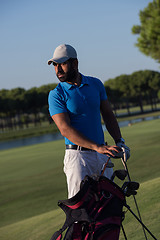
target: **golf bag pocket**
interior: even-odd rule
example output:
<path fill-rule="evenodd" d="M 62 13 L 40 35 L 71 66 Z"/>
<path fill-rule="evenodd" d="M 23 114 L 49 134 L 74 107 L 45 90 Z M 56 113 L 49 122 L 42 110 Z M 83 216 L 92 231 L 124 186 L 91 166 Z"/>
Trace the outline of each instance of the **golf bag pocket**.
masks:
<path fill-rule="evenodd" d="M 88 176 L 82 181 L 80 191 L 73 197 L 66 200 L 62 200 L 58 202 L 59 207 L 64 211 L 66 215 L 66 219 L 64 224 L 61 229 L 52 236 L 51 240 L 58 240 L 62 239 L 69 240 L 117 240 L 119 239 L 120 228 L 123 217 L 123 211 L 122 211 L 125 199 L 125 197 L 121 189 L 115 183 L 111 182 L 108 178 L 104 177 L 97 177 L 96 179 Z M 64 238 L 62 238 L 62 233 L 66 230 Z"/>

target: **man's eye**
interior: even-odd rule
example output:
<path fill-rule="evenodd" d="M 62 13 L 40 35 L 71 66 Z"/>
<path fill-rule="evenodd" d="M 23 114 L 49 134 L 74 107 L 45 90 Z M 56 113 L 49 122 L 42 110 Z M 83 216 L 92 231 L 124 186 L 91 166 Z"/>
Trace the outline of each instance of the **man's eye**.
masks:
<path fill-rule="evenodd" d="M 67 60 L 66 62 L 61 63 L 61 65 L 66 65 L 67 64 Z"/>

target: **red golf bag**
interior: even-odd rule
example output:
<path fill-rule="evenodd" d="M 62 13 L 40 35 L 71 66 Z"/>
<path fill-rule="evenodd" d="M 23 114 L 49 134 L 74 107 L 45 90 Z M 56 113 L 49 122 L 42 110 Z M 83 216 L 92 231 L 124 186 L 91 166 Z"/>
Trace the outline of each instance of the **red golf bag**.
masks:
<path fill-rule="evenodd" d="M 120 228 L 122 221 L 124 217 L 123 210 L 123 206 L 125 202 L 125 197 L 123 192 L 120 187 L 111 181 L 107 178 L 102 176 L 95 178 L 90 177 L 86 176 L 82 182 L 80 191 L 73 197 L 67 200 L 63 200 L 58 202 L 59 207 L 65 212 L 66 216 L 66 220 L 63 226 L 59 231 L 55 232 L 51 239 L 52 240 L 58 240 L 62 239 L 62 234 L 66 229 L 65 235 L 63 239 L 68 240 L 118 240 L 119 238 Z"/>

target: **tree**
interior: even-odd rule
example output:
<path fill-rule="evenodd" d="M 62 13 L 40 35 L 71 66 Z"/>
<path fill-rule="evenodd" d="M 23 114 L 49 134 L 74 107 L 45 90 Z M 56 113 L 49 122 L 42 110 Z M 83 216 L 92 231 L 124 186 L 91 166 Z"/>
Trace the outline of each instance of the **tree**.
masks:
<path fill-rule="evenodd" d="M 116 111 L 119 107 L 119 98 L 120 92 L 118 90 L 114 89 L 111 87 L 110 88 L 110 84 L 111 82 L 111 85 L 114 80 L 111 79 L 105 82 L 105 88 L 107 95 L 108 98 L 110 102 L 113 106 L 113 109 L 116 116 L 117 116 L 117 112 Z"/>
<path fill-rule="evenodd" d="M 153 0 L 153 2 L 149 3 L 147 7 L 142 11 L 140 11 L 139 15 L 141 23 L 141 25 L 134 25 L 132 28 L 132 33 L 134 34 L 138 34 L 139 36 L 135 45 L 138 47 L 141 52 L 148 56 L 149 56 L 154 59 L 159 63 L 160 63 L 160 0 Z"/>
<path fill-rule="evenodd" d="M 129 111 L 130 105 L 130 87 L 129 89 L 130 85 L 130 76 L 125 74 L 124 74 L 120 75 L 121 76 L 115 78 L 116 81 L 116 85 L 118 89 L 121 93 L 121 100 L 125 105 L 127 109 L 128 115 L 130 115 L 130 109 Z"/>
<path fill-rule="evenodd" d="M 27 128 L 29 123 L 34 121 L 35 125 L 41 122 L 41 120 L 44 121 L 47 119 L 50 124 L 50 118 L 48 110 L 48 92 L 53 89 L 58 85 L 54 83 L 52 84 L 44 85 L 38 88 L 32 88 L 26 91 L 25 89 L 21 88 L 15 88 L 10 90 L 2 89 L 0 91 L 0 129 L 4 130 L 7 129 L 18 128 L 16 127 L 21 128 L 25 125 Z"/>
<path fill-rule="evenodd" d="M 141 114 L 142 113 L 144 112 L 143 107 L 143 101 L 147 95 L 148 91 L 148 79 L 146 79 L 145 74 L 144 76 L 145 71 L 138 71 L 131 74 L 130 88 L 131 92 L 130 91 L 131 96 L 135 99 L 136 102 L 139 106 L 141 110 Z"/>
<path fill-rule="evenodd" d="M 57 85 L 57 84 L 52 83 L 54 84 L 43 85 L 37 89 L 37 90 L 39 97 L 39 106 L 41 113 L 45 114 L 44 115 L 44 119 L 49 121 L 50 123 L 51 121 L 48 109 L 48 95 L 50 90 L 54 89 Z"/>
<path fill-rule="evenodd" d="M 28 113 L 33 114 L 34 118 L 34 123 L 36 126 L 39 121 L 40 123 L 39 111 L 40 113 L 39 104 L 39 95 L 37 91 L 37 89 L 38 88 L 34 87 L 30 89 L 25 92 L 25 108 L 27 109 Z"/>
<path fill-rule="evenodd" d="M 130 77 L 129 75 L 122 74 L 114 79 L 110 79 L 107 81 L 106 81 L 104 85 L 106 89 L 107 94 L 110 99 L 110 100 L 114 106 L 114 111 L 117 107 L 121 105 L 121 107 L 125 105 L 127 109 L 129 116 L 130 114 L 129 108 L 130 96 L 130 91 L 129 87 Z M 107 92 L 107 87 L 109 88 Z"/>
<path fill-rule="evenodd" d="M 114 106 L 114 109 L 118 109 L 120 107 L 126 107 L 128 111 L 128 116 L 130 113 L 130 106 L 137 105 L 139 105 L 140 109 L 143 114 L 143 105 L 149 102 L 151 105 L 152 111 L 156 110 L 156 103 L 158 103 L 159 92 L 160 86 L 160 73 L 155 71 L 147 70 L 143 71 L 139 71 L 135 72 L 130 75 L 126 75 L 124 74 L 117 77 L 113 79 L 110 79 L 104 83 L 108 97 L 111 102 Z"/>
<path fill-rule="evenodd" d="M 149 90 L 150 101 L 152 109 L 153 110 L 157 108 L 157 107 L 156 103 L 157 105 L 159 95 L 158 94 L 160 86 L 160 73 L 155 71 L 151 71 L 150 73 L 151 77 L 149 77 L 148 86 L 149 84 L 149 88 L 150 92 Z M 149 73 L 148 74 L 149 76 Z"/>
<path fill-rule="evenodd" d="M 8 94 L 9 100 L 9 106 L 11 117 L 13 117 L 13 122 L 14 122 L 13 124 L 16 129 L 16 127 L 17 123 L 20 128 L 23 127 L 21 117 L 22 113 L 23 115 L 24 105 L 24 97 L 25 89 L 21 88 L 13 88 L 15 89 L 11 89 Z M 16 119 L 17 116 L 18 122 Z"/>

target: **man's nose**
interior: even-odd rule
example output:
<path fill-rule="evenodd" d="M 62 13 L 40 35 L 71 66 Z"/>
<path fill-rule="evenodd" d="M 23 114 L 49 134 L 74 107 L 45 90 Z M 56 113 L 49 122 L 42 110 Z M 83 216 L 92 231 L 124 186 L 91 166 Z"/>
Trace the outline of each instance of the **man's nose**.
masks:
<path fill-rule="evenodd" d="M 58 71 L 61 71 L 62 69 L 61 64 L 58 64 L 57 69 L 58 67 Z"/>

